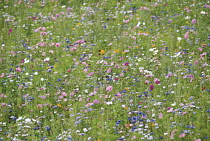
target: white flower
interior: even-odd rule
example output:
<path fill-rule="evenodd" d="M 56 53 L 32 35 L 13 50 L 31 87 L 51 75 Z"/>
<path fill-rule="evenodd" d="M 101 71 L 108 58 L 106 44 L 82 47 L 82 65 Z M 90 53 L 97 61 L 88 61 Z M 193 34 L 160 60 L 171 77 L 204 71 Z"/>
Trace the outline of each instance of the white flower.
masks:
<path fill-rule="evenodd" d="M 38 72 L 35 72 L 34 75 L 38 75 Z"/>
<path fill-rule="evenodd" d="M 112 104 L 112 100 L 111 102 L 106 102 L 107 105 L 111 105 Z"/>
<path fill-rule="evenodd" d="M 51 59 L 48 57 L 43 60 L 45 61 L 49 61 Z"/>
<path fill-rule="evenodd" d="M 177 37 L 177 40 L 180 42 L 182 38 L 181 37 Z"/>
<path fill-rule="evenodd" d="M 88 131 L 87 128 L 84 128 L 83 131 L 86 132 Z"/>
<path fill-rule="evenodd" d="M 190 17 L 188 16 L 186 16 L 185 19 L 190 19 Z"/>
<path fill-rule="evenodd" d="M 202 11 L 201 10 L 200 14 L 206 14 L 206 12 Z"/>
<path fill-rule="evenodd" d="M 176 103 L 175 101 L 172 105 L 171 103 L 171 106 L 175 106 L 176 104 Z"/>

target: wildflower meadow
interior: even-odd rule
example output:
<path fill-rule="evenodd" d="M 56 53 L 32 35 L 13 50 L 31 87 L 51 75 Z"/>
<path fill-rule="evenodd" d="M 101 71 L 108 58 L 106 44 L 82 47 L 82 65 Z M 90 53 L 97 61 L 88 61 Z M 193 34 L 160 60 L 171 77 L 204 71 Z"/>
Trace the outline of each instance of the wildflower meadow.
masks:
<path fill-rule="evenodd" d="M 107 141 L 146 141 L 150 140 L 165 141 L 210 141 L 210 0 L 204 0 L 71 0 L 0 0 L 0 30 L 0 123 L 0 140 L 5 141 Z"/>

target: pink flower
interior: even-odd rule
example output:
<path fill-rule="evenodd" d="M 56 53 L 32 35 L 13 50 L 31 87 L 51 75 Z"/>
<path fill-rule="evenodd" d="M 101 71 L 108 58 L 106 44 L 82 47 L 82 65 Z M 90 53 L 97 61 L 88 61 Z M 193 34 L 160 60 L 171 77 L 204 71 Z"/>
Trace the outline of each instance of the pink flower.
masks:
<path fill-rule="evenodd" d="M 74 43 L 81 44 L 87 42 L 83 40 L 79 40 Z"/>
<path fill-rule="evenodd" d="M 187 134 L 183 133 L 182 133 L 178 136 L 181 138 L 182 138 Z"/>
<path fill-rule="evenodd" d="M 205 8 L 210 8 L 210 5 L 204 5 Z"/>
<path fill-rule="evenodd" d="M 201 139 L 195 139 L 197 140 L 193 140 L 196 141 L 201 141 Z"/>
<path fill-rule="evenodd" d="M 21 71 L 21 68 L 17 67 L 19 68 L 16 68 L 16 71 L 19 72 Z"/>
<path fill-rule="evenodd" d="M 89 107 L 95 104 L 93 103 L 88 103 L 84 106 L 87 107 Z"/>
<path fill-rule="evenodd" d="M 111 86 L 107 86 L 106 89 L 108 91 L 112 91 L 113 87 Z"/>
<path fill-rule="evenodd" d="M 45 56 L 47 54 L 44 52 L 43 51 L 42 56 Z"/>
<path fill-rule="evenodd" d="M 174 74 L 170 72 L 170 73 L 167 74 L 167 77 L 170 77 Z"/>
<path fill-rule="evenodd" d="M 127 19 L 129 20 L 125 20 L 124 23 L 127 23 L 131 20 Z"/>
<path fill-rule="evenodd" d="M 134 36 L 130 37 L 134 40 L 136 40 L 136 37 Z"/>
<path fill-rule="evenodd" d="M 40 35 L 47 35 L 47 32 L 40 32 Z"/>
<path fill-rule="evenodd" d="M 170 139 L 173 139 L 174 136 L 176 131 L 177 131 L 179 130 L 175 129 L 171 132 Z"/>
<path fill-rule="evenodd" d="M 56 45 L 56 47 L 60 47 L 60 43 L 56 43 L 55 47 Z"/>
<path fill-rule="evenodd" d="M 157 4 L 156 2 L 154 5 L 155 7 L 159 5 Z"/>
<path fill-rule="evenodd" d="M 62 96 L 66 96 L 68 95 L 64 92 L 62 92 Z"/>
<path fill-rule="evenodd" d="M 168 23 L 172 23 L 172 20 L 169 20 Z"/>
<path fill-rule="evenodd" d="M 0 77 L 4 77 L 4 73 L 2 73 Z"/>
<path fill-rule="evenodd" d="M 85 72 L 83 73 L 87 73 L 88 71 L 88 69 L 86 67 L 83 71 Z"/>
<path fill-rule="evenodd" d="M 186 32 L 185 36 L 184 34 L 184 39 L 188 39 L 189 37 L 189 32 Z"/>
<path fill-rule="evenodd" d="M 121 97 L 123 96 L 119 93 L 118 93 L 114 96 Z"/>
<path fill-rule="evenodd" d="M 154 83 L 159 84 L 161 83 L 159 79 L 157 78 L 155 78 L 154 81 Z"/>
<path fill-rule="evenodd" d="M 54 53 L 54 51 L 52 50 L 48 51 L 51 53 Z"/>
<path fill-rule="evenodd" d="M 202 48 L 198 48 L 199 51 L 202 51 Z"/>
<path fill-rule="evenodd" d="M 107 71 L 107 73 L 111 73 L 112 69 L 110 67 Z"/>
<path fill-rule="evenodd" d="M 35 29 L 34 32 L 37 32 L 41 29 L 37 28 L 39 29 Z"/>
<path fill-rule="evenodd" d="M 149 80 L 145 80 L 145 84 L 149 84 L 151 82 Z"/>
<path fill-rule="evenodd" d="M 97 104 L 101 101 L 97 100 L 94 100 L 93 103 L 95 104 Z"/>
<path fill-rule="evenodd" d="M 95 73 L 93 72 L 92 72 L 87 75 L 88 77 L 93 75 Z"/>
<path fill-rule="evenodd" d="M 7 96 L 2 93 L 1 95 L 0 93 L 0 99 L 2 97 L 6 98 Z"/>
<path fill-rule="evenodd" d="M 35 106 L 39 107 L 37 108 L 42 108 L 42 104 L 39 104 Z"/>
<path fill-rule="evenodd" d="M 163 116 L 163 114 L 161 113 L 159 113 L 159 116 L 158 116 L 160 120 Z"/>
<path fill-rule="evenodd" d="M 47 29 L 44 27 L 39 28 L 43 31 L 45 31 Z"/>
<path fill-rule="evenodd" d="M 56 17 L 52 17 L 52 20 L 56 20 Z"/>
<path fill-rule="evenodd" d="M 193 24 L 195 24 L 196 23 L 196 19 L 194 19 L 190 22 Z"/>

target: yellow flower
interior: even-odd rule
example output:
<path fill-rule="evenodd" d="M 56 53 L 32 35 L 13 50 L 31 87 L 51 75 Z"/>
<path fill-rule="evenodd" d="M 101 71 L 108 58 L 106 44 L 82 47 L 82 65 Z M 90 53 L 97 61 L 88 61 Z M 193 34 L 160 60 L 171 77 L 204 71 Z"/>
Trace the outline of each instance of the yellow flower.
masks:
<path fill-rule="evenodd" d="M 152 127 L 155 125 L 153 123 L 149 125 Z"/>
<path fill-rule="evenodd" d="M 119 53 L 119 50 L 117 49 L 114 50 L 115 53 Z"/>
<path fill-rule="evenodd" d="M 156 47 L 156 45 L 152 45 L 152 47 Z"/>
<path fill-rule="evenodd" d="M 105 52 L 105 50 L 99 50 L 100 55 L 104 54 Z"/>
<path fill-rule="evenodd" d="M 140 33 L 142 33 L 142 31 L 137 32 Z"/>
<path fill-rule="evenodd" d="M 124 109 L 128 109 L 128 107 L 123 107 Z"/>
<path fill-rule="evenodd" d="M 72 28 L 73 31 L 75 28 Z"/>
<path fill-rule="evenodd" d="M 58 107 L 62 107 L 62 105 L 58 104 L 57 105 Z"/>
<path fill-rule="evenodd" d="M 123 54 L 126 52 L 121 52 Z"/>
<path fill-rule="evenodd" d="M 77 25 L 81 25 L 81 23 L 77 23 Z"/>
<path fill-rule="evenodd" d="M 125 90 L 130 91 L 128 87 L 126 87 Z"/>

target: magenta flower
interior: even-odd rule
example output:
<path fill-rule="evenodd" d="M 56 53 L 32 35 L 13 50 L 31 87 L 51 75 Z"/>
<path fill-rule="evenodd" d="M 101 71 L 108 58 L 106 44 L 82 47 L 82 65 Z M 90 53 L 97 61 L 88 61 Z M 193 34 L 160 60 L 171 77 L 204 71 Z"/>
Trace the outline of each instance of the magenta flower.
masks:
<path fill-rule="evenodd" d="M 153 84 L 149 86 L 151 88 L 148 90 L 152 91 L 154 89 L 154 85 Z"/>
<path fill-rule="evenodd" d="M 11 33 L 13 30 L 11 29 L 7 30 Z"/>
<path fill-rule="evenodd" d="M 195 24 L 196 23 L 196 19 L 194 19 L 190 22 L 193 24 Z"/>
<path fill-rule="evenodd" d="M 114 88 L 111 86 L 107 86 L 106 89 L 108 91 L 110 91 Z"/>
<path fill-rule="evenodd" d="M 130 63 L 125 63 L 122 65 L 128 66 L 129 64 Z"/>

